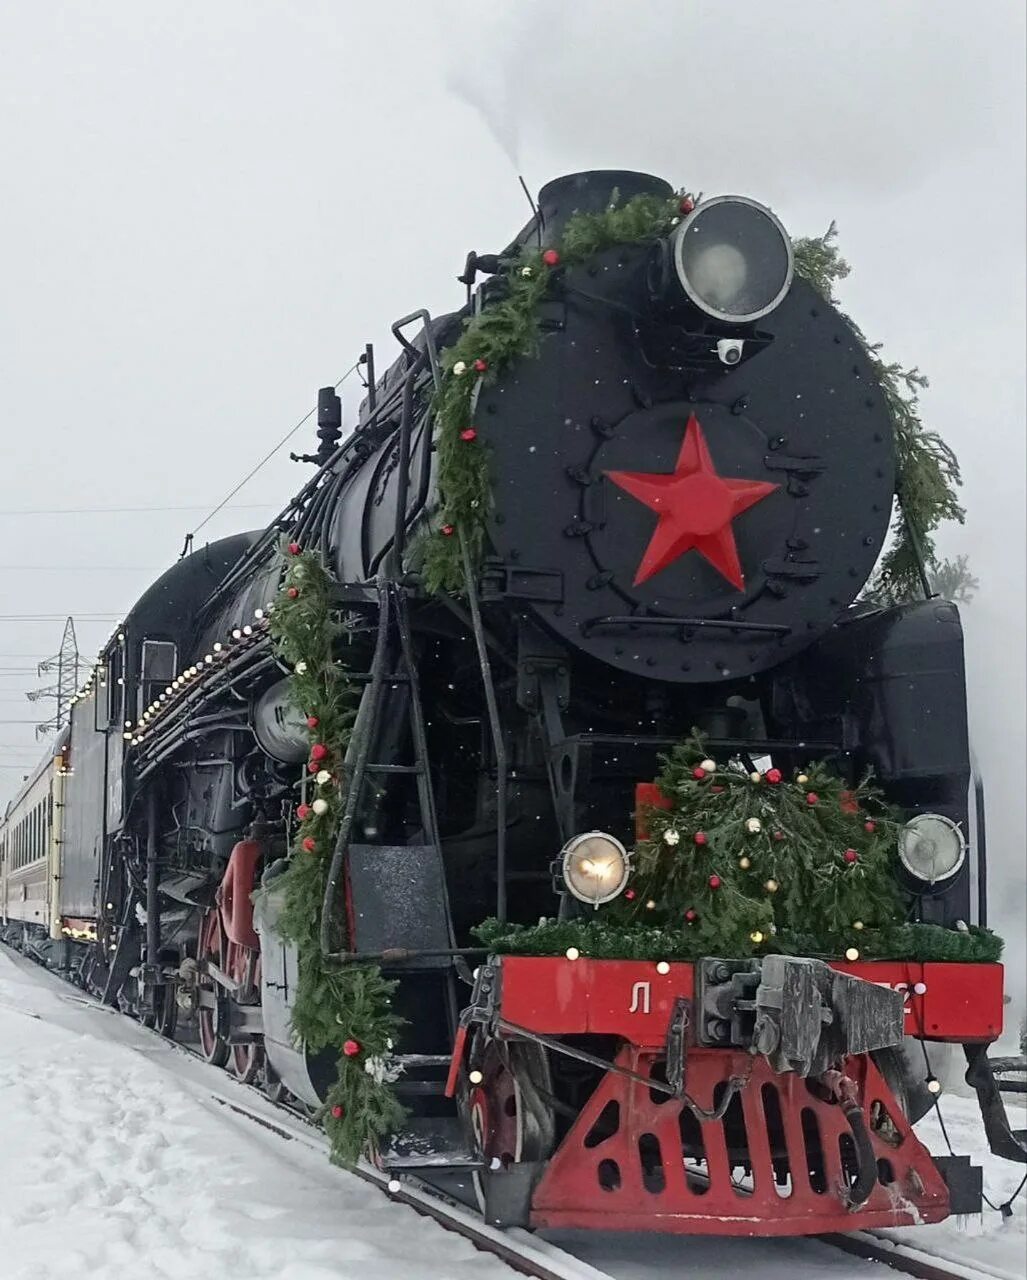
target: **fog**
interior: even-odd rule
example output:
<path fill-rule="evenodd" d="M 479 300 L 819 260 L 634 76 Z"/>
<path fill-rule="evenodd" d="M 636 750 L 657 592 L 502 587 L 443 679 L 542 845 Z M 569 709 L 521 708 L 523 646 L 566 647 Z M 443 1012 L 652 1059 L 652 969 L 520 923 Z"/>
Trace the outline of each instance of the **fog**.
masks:
<path fill-rule="evenodd" d="M 793 234 L 818 234 L 835 218 L 853 273 L 842 289 L 844 305 L 888 355 L 929 374 L 923 415 L 960 454 L 967 523 L 941 532 L 940 551 L 968 553 L 982 588 L 965 613 L 975 747 L 987 780 L 994 926 L 1008 938 L 1011 983 L 1022 1004 L 1024 912 L 1024 419 L 1024 13 L 1022 0 L 996 0 L 971 12 L 950 0 L 792 0 L 784 6 L 690 2 L 351 4 L 246 0 L 164 5 L 145 0 L 98 0 L 91 4 L 7 0 L 0 12 L 2 340 L 0 514 L 5 605 L 0 616 L 0 796 L 10 796 L 38 750 L 25 690 L 35 687 L 34 662 L 57 648 L 64 615 L 75 614 L 83 651 L 91 655 L 142 588 L 179 553 L 183 538 L 312 404 L 317 387 L 339 377 L 369 338 L 386 359 L 389 321 L 421 305 L 441 311 L 460 301 L 455 277 L 469 248 L 498 249 L 526 219 L 518 169 L 533 189 L 557 173 L 598 166 L 645 169 L 704 193 L 739 191 L 771 204 Z M 282 451 L 202 532 L 201 538 L 263 523 L 304 476 Z"/>

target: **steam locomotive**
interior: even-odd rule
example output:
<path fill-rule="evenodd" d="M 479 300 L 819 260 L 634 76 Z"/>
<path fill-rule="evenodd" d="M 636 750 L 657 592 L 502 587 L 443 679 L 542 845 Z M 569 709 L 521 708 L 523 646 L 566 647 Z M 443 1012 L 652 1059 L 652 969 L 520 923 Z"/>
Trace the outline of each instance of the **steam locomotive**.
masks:
<path fill-rule="evenodd" d="M 662 179 L 630 172 L 584 172 L 548 183 L 531 220 L 502 252 L 468 256 L 465 305 L 441 318 L 419 311 L 392 326 L 401 354 L 380 378 L 365 351 L 366 397 L 345 440 L 339 396 L 321 390 L 315 474 L 267 529 L 226 538 L 185 555 L 142 595 L 104 648 L 59 743 L 28 786 L 47 823 L 31 846 L 21 841 L 22 796 L 9 809 L 0 837 L 4 933 L 164 1035 L 195 1036 L 205 1057 L 277 1096 L 318 1108 L 333 1078 L 335 1054 L 297 1044 L 291 1029 L 298 952 L 280 936 L 275 885 L 293 840 L 296 804 L 309 796 L 309 733 L 269 634 L 283 535 L 318 553 L 333 577 L 332 611 L 345 625 L 338 653 L 361 691 L 343 789 L 339 856 L 352 957 L 382 961 L 406 1027 L 395 1052 L 409 1121 L 375 1156 L 389 1170 L 470 1171 L 488 1219 L 505 1224 L 753 1234 L 806 1233 L 928 1221 L 979 1207 L 980 1174 L 955 1157 L 933 1161 L 910 1128 L 931 1101 L 909 1039 L 964 1045 L 992 1147 L 1023 1160 L 1023 1138 L 1010 1132 L 985 1054 L 1002 1029 L 1002 969 L 997 964 L 831 963 L 775 955 L 745 966 L 716 957 L 695 964 L 486 955 L 471 973 L 472 928 L 488 915 L 522 923 L 578 910 L 574 883 L 554 878 L 553 861 L 587 834 L 609 858 L 632 842 L 637 787 L 654 779 L 659 755 L 697 725 L 715 752 L 786 770 L 828 757 L 854 779 L 866 766 L 919 826 L 899 870 L 911 917 L 949 928 L 986 924 L 984 796 L 969 755 L 961 624 L 956 606 L 936 598 L 889 608 L 857 600 L 885 542 L 897 490 L 890 412 L 862 343 L 839 312 L 794 271 L 791 241 L 772 212 L 741 196 L 700 201 L 656 242 L 611 245 L 555 274 L 541 302 L 539 351 L 475 390 L 475 431 L 488 454 L 493 496 L 477 560 L 465 551 L 462 590 L 426 592 L 417 547 L 439 524 L 436 400 L 463 325 L 496 303 L 525 252 L 559 248 L 570 218 L 640 196 L 673 197 Z M 740 1013 L 756 1008 L 803 1052 L 757 1052 Z M 705 1037 L 702 1011 L 716 1006 L 734 1029 L 725 1044 Z"/>

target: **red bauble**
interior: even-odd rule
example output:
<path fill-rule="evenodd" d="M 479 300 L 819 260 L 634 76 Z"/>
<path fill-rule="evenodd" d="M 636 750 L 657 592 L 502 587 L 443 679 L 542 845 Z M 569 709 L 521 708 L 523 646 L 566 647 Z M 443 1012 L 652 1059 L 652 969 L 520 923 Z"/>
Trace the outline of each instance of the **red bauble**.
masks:
<path fill-rule="evenodd" d="M 308 805 L 304 804 L 300 804 L 296 811 L 297 817 L 302 821 L 306 820 L 310 815 L 312 811 Z"/>
<path fill-rule="evenodd" d="M 479 358 L 474 361 L 474 369 L 480 373 L 487 371 L 488 367 L 488 363 L 483 359 Z"/>
<path fill-rule="evenodd" d="M 819 800 L 819 796 L 814 792 L 809 792 L 806 796 L 806 803 L 811 806 L 815 806 Z"/>
<path fill-rule="evenodd" d="M 708 838 L 705 832 L 699 831 L 693 835 L 693 841 L 695 845 L 700 846 L 707 844 Z"/>
<path fill-rule="evenodd" d="M 462 430 L 461 429 L 460 436 L 461 441 L 466 442 L 472 442 L 476 440 L 477 436 L 476 428 L 470 427 Z"/>
<path fill-rule="evenodd" d="M 853 864 L 857 862 L 859 856 L 856 850 L 848 847 L 844 852 L 843 856 L 846 863 Z"/>
<path fill-rule="evenodd" d="M 783 832 L 779 830 L 775 830 L 772 834 L 772 838 L 776 841 L 782 841 L 786 838 Z"/>
<path fill-rule="evenodd" d="M 679 205 L 679 210 L 682 215 L 686 215 L 690 213 L 694 210 L 695 206 L 694 202 L 691 198 L 686 196 L 681 199 Z"/>
<path fill-rule="evenodd" d="M 703 780 L 707 775 L 705 769 L 700 766 L 696 766 L 693 770 L 693 778 L 697 780 Z"/>
<path fill-rule="evenodd" d="M 858 813 L 858 802 L 854 792 L 847 790 L 841 793 L 839 800 L 839 806 L 842 811 L 849 814 L 854 814 Z"/>
<path fill-rule="evenodd" d="M 321 743 L 316 743 L 311 746 L 310 755 L 312 761 L 322 761 L 329 755 L 328 747 Z"/>
<path fill-rule="evenodd" d="M 636 895 L 635 890 L 629 889 L 625 891 L 624 896 L 626 900 L 631 901 L 635 899 Z"/>
<path fill-rule="evenodd" d="M 311 715 L 307 717 L 306 723 L 308 728 L 313 729 L 319 726 L 319 718 L 315 715 Z"/>
<path fill-rule="evenodd" d="M 302 550 L 301 545 L 297 542 L 293 541 L 288 544 L 288 550 L 290 554 L 295 556 L 300 554 Z"/>
<path fill-rule="evenodd" d="M 310 761 L 307 767 L 309 773 L 314 774 L 319 771 L 319 767 L 316 762 Z"/>
<path fill-rule="evenodd" d="M 560 254 L 554 249 L 547 249 L 542 255 L 543 262 L 550 267 L 554 267 L 558 265 L 560 261 Z"/>
<path fill-rule="evenodd" d="M 344 1043 L 342 1049 L 344 1055 L 348 1057 L 354 1057 L 361 1053 L 361 1045 L 355 1039 L 347 1039 Z"/>
<path fill-rule="evenodd" d="M 343 1117 L 345 1113 L 344 1108 L 340 1105 L 337 1104 L 331 1107 L 331 1114 L 335 1119 L 339 1119 Z"/>
<path fill-rule="evenodd" d="M 776 768 L 772 768 L 765 773 L 765 778 L 768 783 L 775 784 L 779 784 L 782 780 L 782 774 L 780 770 Z"/>
<path fill-rule="evenodd" d="M 294 586 L 289 586 L 286 593 L 290 599 L 296 599 L 299 595 L 299 589 Z"/>
<path fill-rule="evenodd" d="M 717 785 L 715 785 L 710 788 L 712 794 L 719 794 L 723 793 L 725 787 Z"/>
<path fill-rule="evenodd" d="M 451 524 L 444 524 L 440 530 L 443 535 L 447 537 L 452 536 L 455 531 L 455 526 Z"/>
<path fill-rule="evenodd" d="M 715 874 L 710 876 L 708 881 L 710 888 L 716 890 L 721 886 L 721 878 Z"/>
<path fill-rule="evenodd" d="M 311 837 L 307 837 L 303 840 L 302 845 L 303 849 L 308 852 L 314 852 L 316 848 L 316 841 Z"/>
<path fill-rule="evenodd" d="M 694 909 L 690 908 L 685 913 L 685 920 L 690 923 L 692 923 L 698 918 L 698 914 Z"/>
<path fill-rule="evenodd" d="M 869 833 L 873 833 L 876 829 L 876 824 L 873 820 L 869 820 L 864 823 L 864 830 Z"/>

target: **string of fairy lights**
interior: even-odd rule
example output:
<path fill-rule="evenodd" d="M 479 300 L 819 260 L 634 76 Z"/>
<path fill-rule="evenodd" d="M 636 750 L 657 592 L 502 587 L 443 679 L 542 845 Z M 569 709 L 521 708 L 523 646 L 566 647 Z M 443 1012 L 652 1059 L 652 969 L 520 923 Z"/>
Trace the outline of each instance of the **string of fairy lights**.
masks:
<path fill-rule="evenodd" d="M 177 709 L 184 694 L 195 687 L 200 678 L 244 648 L 248 647 L 268 629 L 274 604 L 270 601 L 266 606 L 255 610 L 252 622 L 232 628 L 224 641 L 216 641 L 202 659 L 180 669 L 165 687 L 140 714 L 137 721 L 129 717 L 123 721 L 123 739 L 133 745 L 142 743 L 158 721 Z M 84 683 L 70 699 L 72 707 L 95 696 L 97 692 L 108 688 L 108 656 L 115 647 L 124 651 L 127 639 L 123 624 L 119 624 L 101 649 Z M 114 681 L 121 687 L 125 687 L 125 677 L 119 674 Z"/>

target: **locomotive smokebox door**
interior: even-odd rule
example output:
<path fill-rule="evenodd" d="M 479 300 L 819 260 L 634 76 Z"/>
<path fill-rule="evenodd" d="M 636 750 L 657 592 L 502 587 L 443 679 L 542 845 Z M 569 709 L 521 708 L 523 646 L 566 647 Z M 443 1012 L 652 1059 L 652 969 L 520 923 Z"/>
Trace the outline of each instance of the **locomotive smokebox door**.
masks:
<path fill-rule="evenodd" d="M 347 872 L 352 951 L 376 954 L 396 947 L 411 951 L 444 951 L 452 945 L 445 922 L 446 887 L 438 850 L 431 846 L 388 846 L 352 845 L 348 853 Z M 444 956 L 419 959 L 418 967 L 446 967 L 450 961 Z"/>
<path fill-rule="evenodd" d="M 495 505 L 489 531 L 494 568 L 533 573 L 562 584 L 561 599 L 539 595 L 525 602 L 563 641 L 614 667 L 659 681 L 707 683 L 748 678 L 804 650 L 842 615 L 870 575 L 890 524 L 895 475 L 892 427 L 887 405 L 861 342 L 840 314 L 801 278 L 794 277 L 779 303 L 747 327 L 668 314 L 651 295 L 648 283 L 656 245 L 614 247 L 561 271 L 550 290 L 561 320 L 543 328 L 538 356 L 518 361 L 480 393 L 475 426 L 490 455 Z M 554 206 L 606 207 L 617 175 L 576 175 L 543 194 Z M 722 355 L 733 343 L 744 356 L 734 363 Z"/>

